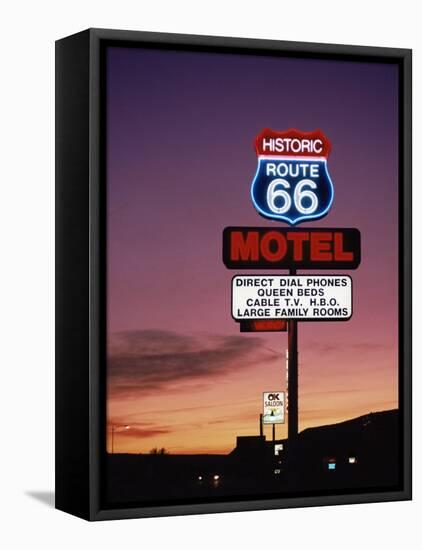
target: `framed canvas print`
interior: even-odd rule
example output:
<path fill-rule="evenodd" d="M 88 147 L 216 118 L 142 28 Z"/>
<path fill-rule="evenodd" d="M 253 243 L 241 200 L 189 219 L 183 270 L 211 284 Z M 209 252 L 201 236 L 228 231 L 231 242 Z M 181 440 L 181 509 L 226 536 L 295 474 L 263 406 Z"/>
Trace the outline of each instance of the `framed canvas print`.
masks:
<path fill-rule="evenodd" d="M 56 508 L 91 520 L 411 499 L 411 50 L 316 44 L 91 29 L 56 42 L 56 312 Z"/>

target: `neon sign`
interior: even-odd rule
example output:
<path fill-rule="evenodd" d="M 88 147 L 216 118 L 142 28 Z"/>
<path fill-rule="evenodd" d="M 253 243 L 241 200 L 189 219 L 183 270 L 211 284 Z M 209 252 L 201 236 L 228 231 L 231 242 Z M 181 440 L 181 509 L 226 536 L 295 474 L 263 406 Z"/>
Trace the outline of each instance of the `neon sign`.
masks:
<path fill-rule="evenodd" d="M 332 204 L 334 193 L 333 185 L 327 169 L 327 161 L 331 148 L 331 144 L 324 134 L 319 130 L 307 133 L 292 129 L 284 132 L 279 132 L 268 129 L 264 129 L 255 139 L 255 148 L 258 158 L 258 167 L 251 188 L 251 196 L 254 206 L 261 215 L 267 218 L 284 221 L 292 225 L 303 221 L 321 218 L 327 214 Z"/>

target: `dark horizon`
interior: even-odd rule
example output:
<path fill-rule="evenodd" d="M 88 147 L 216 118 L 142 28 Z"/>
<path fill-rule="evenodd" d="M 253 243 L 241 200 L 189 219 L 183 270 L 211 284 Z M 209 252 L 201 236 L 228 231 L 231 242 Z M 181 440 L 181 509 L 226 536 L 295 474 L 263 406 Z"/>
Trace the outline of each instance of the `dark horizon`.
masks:
<path fill-rule="evenodd" d="M 159 445 L 146 452 L 133 451 L 124 453 L 120 452 L 113 452 L 107 451 L 107 455 L 112 456 L 138 455 L 147 456 L 171 456 L 175 457 L 180 456 L 192 457 L 213 456 L 223 457 L 226 456 L 230 456 L 236 448 L 235 444 L 232 449 L 226 453 L 174 453 L 167 450 L 164 445 Z M 314 426 L 306 428 L 298 433 L 299 439 L 305 432 L 327 428 L 339 427 L 342 425 L 353 424 L 364 418 L 374 415 L 386 415 L 399 412 L 399 408 L 385 410 L 372 412 L 372 411 L 365 413 L 362 415 L 337 422 L 331 424 Z M 288 437 L 278 438 L 274 440 L 263 435 L 266 444 L 269 444 L 283 442 L 288 442 Z M 240 436 L 234 435 L 235 443 L 238 437 L 259 437 L 259 433 L 254 434 L 248 434 Z M 164 453 L 160 453 L 161 449 L 165 451 Z M 151 452 L 155 450 L 158 452 Z"/>
<path fill-rule="evenodd" d="M 302 493 L 316 494 L 339 490 L 344 494 L 349 491 L 370 492 L 375 487 L 379 490 L 398 489 L 400 485 L 399 462 L 398 458 L 399 448 L 398 409 L 365 415 L 349 421 L 333 425 L 306 429 L 297 438 L 294 444 L 286 440 L 266 441 L 260 436 L 256 436 L 237 439 L 236 447 L 227 455 L 198 454 L 194 455 L 178 454 L 109 454 L 107 458 L 107 493 L 109 502 L 124 503 L 148 501 L 154 504 L 172 499 L 197 502 L 207 498 L 234 498 L 241 495 L 280 497 Z M 283 445 L 276 454 L 276 445 Z"/>

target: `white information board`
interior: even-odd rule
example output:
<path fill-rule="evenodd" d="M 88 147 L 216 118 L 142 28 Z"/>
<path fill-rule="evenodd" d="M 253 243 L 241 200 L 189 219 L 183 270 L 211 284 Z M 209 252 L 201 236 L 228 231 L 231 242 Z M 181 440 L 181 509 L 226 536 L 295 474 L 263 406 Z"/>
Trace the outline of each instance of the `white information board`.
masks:
<path fill-rule="evenodd" d="M 352 278 L 347 275 L 299 275 L 295 276 L 285 275 L 239 275 L 232 278 L 232 317 L 238 321 L 252 319 L 281 319 L 322 320 L 348 320 L 352 315 Z"/>

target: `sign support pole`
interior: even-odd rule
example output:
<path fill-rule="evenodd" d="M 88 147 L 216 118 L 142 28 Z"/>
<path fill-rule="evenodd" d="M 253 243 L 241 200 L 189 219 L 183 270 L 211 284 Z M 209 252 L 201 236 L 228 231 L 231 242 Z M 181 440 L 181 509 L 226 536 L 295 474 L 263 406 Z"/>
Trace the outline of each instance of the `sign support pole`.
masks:
<path fill-rule="evenodd" d="M 293 443 L 298 435 L 298 321 L 291 318 L 288 322 L 288 438 L 289 442 Z M 296 269 L 290 269 L 290 275 L 296 275 Z"/>

